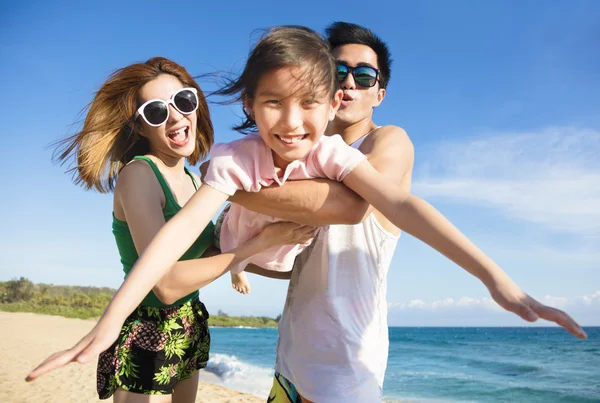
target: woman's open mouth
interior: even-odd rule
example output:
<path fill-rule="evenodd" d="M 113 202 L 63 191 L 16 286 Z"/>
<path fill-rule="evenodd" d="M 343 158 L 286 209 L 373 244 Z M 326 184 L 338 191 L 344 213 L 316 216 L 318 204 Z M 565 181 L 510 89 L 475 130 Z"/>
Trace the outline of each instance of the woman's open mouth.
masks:
<path fill-rule="evenodd" d="M 189 127 L 186 126 L 178 129 L 167 134 L 168 138 L 169 138 L 170 142 L 179 147 L 184 146 L 188 143 L 189 139 Z"/>

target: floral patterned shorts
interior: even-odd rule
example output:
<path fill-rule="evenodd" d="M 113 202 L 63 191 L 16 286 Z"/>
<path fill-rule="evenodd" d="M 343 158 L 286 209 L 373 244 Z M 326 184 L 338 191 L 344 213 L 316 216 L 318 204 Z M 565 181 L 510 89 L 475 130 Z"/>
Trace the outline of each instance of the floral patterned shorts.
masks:
<path fill-rule="evenodd" d="M 140 394 L 172 394 L 177 382 L 189 379 L 196 370 L 206 367 L 209 356 L 210 338 L 207 320 L 209 316 L 204 304 L 196 298 L 179 306 L 166 308 L 139 306 L 127 319 L 116 342 L 99 356 L 97 371 L 97 389 L 100 400 L 109 398 L 117 388 Z"/>

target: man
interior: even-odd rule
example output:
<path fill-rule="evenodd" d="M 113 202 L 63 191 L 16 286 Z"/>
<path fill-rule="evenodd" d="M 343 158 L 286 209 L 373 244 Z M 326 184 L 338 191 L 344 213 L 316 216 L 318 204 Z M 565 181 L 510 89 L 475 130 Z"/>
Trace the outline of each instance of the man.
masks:
<path fill-rule="evenodd" d="M 387 361 L 388 345 L 386 277 L 400 231 L 379 213 L 342 184 L 325 180 L 287 182 L 286 186 L 264 189 L 258 193 L 239 192 L 230 200 L 253 210 L 287 220 L 323 227 L 311 245 L 298 257 L 293 270 L 283 314 L 280 321 L 275 380 L 267 402 L 367 403 L 381 402 L 383 380 Z M 387 45 L 369 30 L 354 24 L 336 22 L 326 29 L 333 56 L 337 59 L 343 102 L 326 134 L 340 134 L 347 144 L 356 147 L 366 155 L 370 163 L 394 185 L 410 190 L 414 155 L 412 143 L 403 129 L 396 126 L 377 126 L 373 121 L 373 110 L 384 100 L 390 75 L 391 58 Z M 535 320 L 538 316 L 572 326 L 572 320 L 563 312 L 544 306 L 525 294 L 498 268 L 503 281 L 485 282 L 497 303 L 527 320 Z M 473 274 L 478 270 L 466 269 Z"/>
<path fill-rule="evenodd" d="M 284 397 L 279 387 L 287 387 L 286 395 L 294 392 L 291 383 L 297 387 L 305 401 L 324 402 L 368 402 L 381 401 L 381 391 L 387 360 L 387 328 L 386 275 L 398 240 L 399 230 L 341 184 L 327 183 L 329 196 L 335 199 L 325 211 L 313 210 L 310 217 L 294 217 L 282 213 L 281 209 L 292 205 L 294 199 L 309 205 L 323 193 L 311 182 L 290 182 L 272 194 L 263 193 L 264 199 L 277 200 L 276 210 L 269 213 L 305 223 L 323 225 L 327 218 L 356 225 L 339 225 L 323 228 L 310 247 L 298 259 L 294 269 L 283 314 L 279 326 L 280 337 L 277 350 L 276 377 L 270 399 L 280 399 Z M 387 45 L 369 30 L 353 24 L 339 22 L 331 25 L 326 31 L 333 55 L 339 62 L 340 86 L 344 93 L 342 104 L 326 134 L 340 134 L 347 144 L 355 146 L 368 156 L 369 162 L 393 184 L 410 189 L 414 155 L 413 146 L 404 130 L 396 126 L 378 127 L 373 121 L 373 110 L 383 101 L 390 76 L 391 57 Z"/>

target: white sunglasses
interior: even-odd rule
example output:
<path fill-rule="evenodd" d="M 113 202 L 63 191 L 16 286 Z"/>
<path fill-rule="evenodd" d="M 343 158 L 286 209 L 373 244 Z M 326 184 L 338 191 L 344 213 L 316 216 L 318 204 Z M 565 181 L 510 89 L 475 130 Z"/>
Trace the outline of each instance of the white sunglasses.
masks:
<path fill-rule="evenodd" d="M 194 88 L 184 88 L 179 90 L 167 101 L 156 99 L 150 100 L 141 105 L 138 109 L 135 115 L 135 121 L 141 115 L 146 122 L 151 126 L 156 127 L 160 126 L 168 120 L 169 116 L 169 104 L 172 104 L 175 109 L 184 115 L 188 115 L 196 111 L 198 104 L 197 90 Z"/>

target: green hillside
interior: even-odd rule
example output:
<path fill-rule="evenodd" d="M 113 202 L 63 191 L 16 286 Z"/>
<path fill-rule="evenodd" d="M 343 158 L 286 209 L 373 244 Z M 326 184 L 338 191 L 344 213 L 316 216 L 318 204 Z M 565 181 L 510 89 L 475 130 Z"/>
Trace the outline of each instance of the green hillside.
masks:
<path fill-rule="evenodd" d="M 101 287 L 62 286 L 47 284 L 35 284 L 23 277 L 5 282 L 0 282 L 0 311 L 13 312 L 30 312 L 42 314 L 63 316 L 69 318 L 90 319 L 100 317 L 116 290 L 109 288 Z M 216 314 L 211 314 L 209 321 L 209 326 L 236 327 L 240 326 L 249 327 L 277 327 L 276 318 L 248 316 L 240 317 L 230 316 L 220 311 Z"/>

